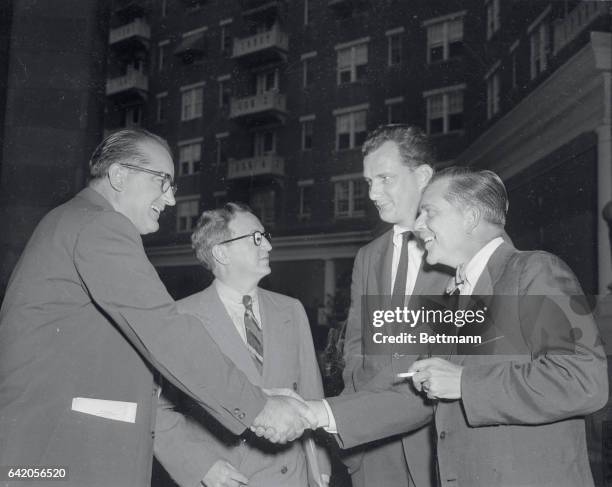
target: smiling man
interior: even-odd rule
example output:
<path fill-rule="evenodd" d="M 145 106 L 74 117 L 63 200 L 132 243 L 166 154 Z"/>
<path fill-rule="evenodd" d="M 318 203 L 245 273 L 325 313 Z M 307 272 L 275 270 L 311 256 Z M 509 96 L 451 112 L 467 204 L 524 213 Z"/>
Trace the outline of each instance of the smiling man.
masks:
<path fill-rule="evenodd" d="M 477 296 L 486 302 L 487 322 L 481 333 L 484 345 L 453 354 L 449 359 L 431 358 L 415 362 L 409 369 L 416 389 L 439 401 L 434 411 L 437 434 L 437 460 L 441 485 L 500 486 L 593 486 L 593 481 L 588 460 L 583 416 L 604 407 L 608 397 L 608 383 L 606 357 L 592 316 L 577 280 L 569 268 L 556 256 L 540 251 L 520 252 L 502 238 L 508 204 L 506 190 L 500 178 L 492 171 L 476 171 L 466 168 L 450 168 L 437 174 L 424 192 L 416 228 L 426 245 L 428 262 L 444 264 L 456 268 L 455 290 L 462 296 Z"/>
<path fill-rule="evenodd" d="M 273 428 L 279 441 L 296 438 L 307 425 L 303 406 L 290 398 L 265 397 L 221 352 L 197 319 L 178 314 L 174 303 L 145 254 L 141 236 L 158 230 L 160 213 L 175 203 L 174 166 L 166 141 L 143 130 L 122 130 L 107 137 L 95 150 L 89 163 L 91 180 L 87 188 L 45 216 L 35 230 L 12 275 L 0 313 L 0 466 L 65 467 L 68 478 L 61 484 L 78 487 L 149 486 L 152 457 L 152 432 L 157 395 L 153 379 L 156 370 L 237 435 L 252 425 Z M 31 485 L 23 477 L 15 485 Z M 31 482 L 40 486 L 40 479 Z"/>
<path fill-rule="evenodd" d="M 259 281 L 270 273 L 269 254 L 272 249 L 271 236 L 248 207 L 237 203 L 228 203 L 221 208 L 203 212 L 192 236 L 192 243 L 198 260 L 213 273 L 215 279 L 209 287 L 178 302 L 179 311 L 197 316 L 220 348 L 253 383 L 268 388 L 286 388 L 310 399 L 323 397 L 323 391 L 308 321 L 302 305 L 295 299 L 257 287 Z M 306 461 L 305 449 L 313 440 L 298 441 L 283 447 L 268 444 L 252 434 L 244 434 L 240 437 L 221 430 L 211 418 L 200 415 L 186 404 L 176 409 L 170 401 L 164 401 L 158 411 L 155 444 L 156 456 L 179 485 L 187 487 L 202 483 L 208 487 L 247 484 L 252 487 L 298 487 L 323 484 L 308 481 L 307 463 L 311 462 L 310 473 L 318 472 L 325 476 L 325 485 L 329 479 L 330 467 L 326 452 L 319 448 L 317 461 L 311 454 Z M 164 386 L 164 398 L 176 396 L 173 388 Z"/>

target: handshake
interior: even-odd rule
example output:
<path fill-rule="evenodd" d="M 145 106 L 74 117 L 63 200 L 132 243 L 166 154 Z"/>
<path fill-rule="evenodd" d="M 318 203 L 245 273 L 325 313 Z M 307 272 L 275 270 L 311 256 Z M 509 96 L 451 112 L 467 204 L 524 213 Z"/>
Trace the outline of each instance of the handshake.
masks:
<path fill-rule="evenodd" d="M 301 436 L 306 429 L 315 429 L 329 426 L 329 420 L 327 409 L 321 400 L 307 401 L 290 389 L 279 388 L 277 389 L 263 389 L 268 397 L 263 409 L 254 420 L 250 428 L 257 436 L 265 438 L 274 443 L 285 443 Z"/>

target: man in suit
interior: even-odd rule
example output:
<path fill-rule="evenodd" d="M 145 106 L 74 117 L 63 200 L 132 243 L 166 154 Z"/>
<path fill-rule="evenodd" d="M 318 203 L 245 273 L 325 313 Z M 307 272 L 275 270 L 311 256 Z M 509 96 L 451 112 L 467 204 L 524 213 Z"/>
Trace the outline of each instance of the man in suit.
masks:
<path fill-rule="evenodd" d="M 364 157 L 364 177 L 369 186 L 369 196 L 378 210 L 381 220 L 394 225 L 388 231 L 359 250 L 354 263 L 351 290 L 351 304 L 348 317 L 344 350 L 345 367 L 343 375 L 345 387 L 342 395 L 352 394 L 363 389 L 379 372 L 399 359 L 399 355 L 364 355 L 362 345 L 361 299 L 366 295 L 392 295 L 389 307 L 403 306 L 406 296 L 421 294 L 434 295 L 443 293 L 449 277 L 445 272 L 424 263 L 422 245 L 415 237 L 413 231 L 421 194 L 433 173 L 433 159 L 425 135 L 415 127 L 400 125 L 381 126 L 368 135 L 362 150 Z M 354 450 L 346 460 L 355 487 L 375 485 L 428 487 L 433 486 L 431 428 L 427 425 L 421 429 L 402 436 L 396 436 L 374 443 L 364 445 Z M 368 421 L 382 421 L 377 414 Z"/>
<path fill-rule="evenodd" d="M 150 480 L 156 395 L 153 377 L 156 370 L 237 435 L 250 426 L 276 428 L 276 439 L 285 440 L 298 436 L 306 425 L 302 405 L 285 397 L 268 397 L 224 356 L 198 320 L 178 314 L 175 305 L 146 256 L 140 236 L 157 231 L 159 216 L 166 206 L 174 206 L 173 162 L 166 141 L 145 131 L 123 130 L 108 136 L 94 152 L 90 161 L 91 181 L 86 189 L 44 217 L 36 228 L 13 273 L 0 312 L 0 465 L 66 466 L 69 480 L 63 485 L 86 486 L 149 486 Z M 29 485 L 21 480 L 14 485 Z"/>
<path fill-rule="evenodd" d="M 259 281 L 270 273 L 269 254 L 272 248 L 270 238 L 259 220 L 245 205 L 228 203 L 221 208 L 203 212 L 192 236 L 192 244 L 199 261 L 214 274 L 215 279 L 209 287 L 178 302 L 178 311 L 196 316 L 222 351 L 252 383 L 265 388 L 287 388 L 306 398 L 322 398 L 323 390 L 309 325 L 303 306 L 295 299 L 259 288 Z M 270 444 L 252 434 L 238 436 L 220 428 L 212 418 L 190 414 L 190 408 L 176 408 L 168 402 L 159 408 L 155 444 L 156 456 L 180 486 L 196 485 L 202 480 L 207 487 L 230 486 L 248 482 L 249 486 L 307 486 L 308 474 L 305 450 L 313 440 L 297 441 L 282 447 Z M 329 480 L 330 466 L 325 450 L 318 449 L 318 460 L 308 459 L 318 464 L 318 470 Z M 174 393 L 164 387 L 164 395 Z"/>
<path fill-rule="evenodd" d="M 498 176 L 489 171 L 474 172 L 465 168 L 452 168 L 435 175 L 423 195 L 416 227 L 425 243 L 428 263 L 440 263 L 457 268 L 452 294 L 459 293 L 459 305 L 486 310 L 486 323 L 480 328 L 460 329 L 459 336 L 479 335 L 482 343 L 469 348 L 460 344 L 448 360 L 438 357 L 416 361 L 409 368 L 415 388 L 435 401 L 433 407 L 416 399 L 417 395 L 406 384 L 396 390 L 371 394 L 361 401 L 330 404 L 341 441 L 347 446 L 385 436 L 399 424 L 410 430 L 434 416 L 437 440 L 436 450 L 440 484 L 446 486 L 593 486 L 588 459 L 583 416 L 598 410 L 606 404 L 608 393 L 606 357 L 594 321 L 575 276 L 559 258 L 545 252 L 520 252 L 502 239 L 508 202 L 505 188 Z M 369 415 L 372 409 L 387 417 L 386 428 L 355 428 L 352 424 Z M 320 418 L 322 425 L 329 419 Z"/>

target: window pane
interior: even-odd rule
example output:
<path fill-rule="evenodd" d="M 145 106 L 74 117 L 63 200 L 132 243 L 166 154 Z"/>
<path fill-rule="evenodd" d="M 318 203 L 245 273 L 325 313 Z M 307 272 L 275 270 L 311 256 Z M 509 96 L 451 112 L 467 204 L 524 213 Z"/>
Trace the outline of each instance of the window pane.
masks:
<path fill-rule="evenodd" d="M 366 64 L 368 61 L 368 53 L 367 44 L 363 44 L 354 47 L 355 55 L 355 64 L 357 65 L 362 64 Z"/>
<path fill-rule="evenodd" d="M 463 40 L 463 19 L 458 19 L 448 22 L 448 35 L 449 41 Z"/>
<path fill-rule="evenodd" d="M 463 112 L 463 91 L 456 91 L 448 94 L 449 108 L 449 113 L 458 113 Z"/>

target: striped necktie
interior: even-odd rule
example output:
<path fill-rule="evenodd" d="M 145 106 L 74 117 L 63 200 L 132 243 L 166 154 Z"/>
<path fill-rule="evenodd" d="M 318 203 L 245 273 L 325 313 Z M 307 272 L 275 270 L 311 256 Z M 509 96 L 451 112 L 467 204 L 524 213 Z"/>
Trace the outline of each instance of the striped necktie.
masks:
<path fill-rule="evenodd" d="M 398 265 L 394 284 L 392 292 L 391 305 L 391 309 L 394 309 L 398 307 L 403 307 L 406 299 L 406 289 L 408 266 L 408 243 L 413 234 L 412 231 L 406 231 L 402 233 L 402 243 L 400 253 L 400 257 Z"/>
<path fill-rule="evenodd" d="M 261 373 L 263 366 L 263 334 L 261 329 L 258 324 L 253 311 L 252 303 L 252 299 L 250 295 L 244 295 L 242 301 L 245 308 L 244 319 L 247 343 L 247 346 L 260 373 Z"/>

